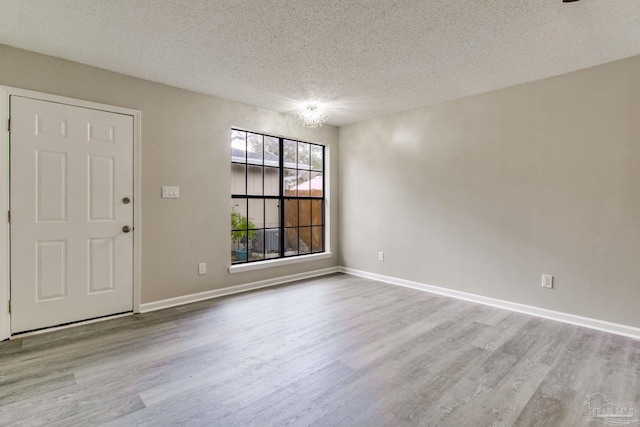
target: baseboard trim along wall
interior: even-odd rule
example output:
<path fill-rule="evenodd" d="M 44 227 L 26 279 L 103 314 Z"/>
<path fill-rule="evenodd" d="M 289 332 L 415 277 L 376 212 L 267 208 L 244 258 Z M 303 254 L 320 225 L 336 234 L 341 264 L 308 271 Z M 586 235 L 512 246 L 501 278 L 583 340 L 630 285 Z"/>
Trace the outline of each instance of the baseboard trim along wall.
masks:
<path fill-rule="evenodd" d="M 340 272 L 340 267 L 332 267 L 328 268 L 265 280 L 239 285 L 227 287 L 199 293 L 186 295 L 167 299 L 148 303 L 144 303 L 140 305 L 140 312 L 143 313 L 182 305 L 191 303 L 249 291 L 267 287 L 274 286 L 291 282 Z"/>
<path fill-rule="evenodd" d="M 191 303 L 278 285 L 304 279 L 322 276 L 339 272 L 351 275 L 370 279 L 390 284 L 414 289 L 454 298 L 548 319 L 640 340 L 640 328 L 580 316 L 484 296 L 421 283 L 344 267 L 333 267 L 322 269 L 229 287 L 142 304 L 139 309 L 143 313 L 178 306 Z"/>
<path fill-rule="evenodd" d="M 619 335 L 640 340 L 640 328 L 569 314 L 513 302 L 478 295 L 401 279 L 358 270 L 344 267 L 340 267 L 339 271 L 347 274 L 414 289 L 468 301 L 539 317 Z"/>

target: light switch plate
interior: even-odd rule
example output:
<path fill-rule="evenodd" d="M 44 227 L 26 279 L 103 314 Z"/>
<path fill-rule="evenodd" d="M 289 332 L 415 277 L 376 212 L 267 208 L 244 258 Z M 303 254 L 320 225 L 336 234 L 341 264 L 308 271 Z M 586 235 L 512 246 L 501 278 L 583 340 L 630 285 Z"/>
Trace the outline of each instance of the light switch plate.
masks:
<path fill-rule="evenodd" d="M 203 262 L 198 264 L 198 273 L 199 275 L 203 275 L 206 274 L 206 263 Z"/>
<path fill-rule="evenodd" d="M 177 186 L 163 186 L 162 189 L 162 198 L 173 198 L 175 199 L 179 198 L 179 187 Z"/>

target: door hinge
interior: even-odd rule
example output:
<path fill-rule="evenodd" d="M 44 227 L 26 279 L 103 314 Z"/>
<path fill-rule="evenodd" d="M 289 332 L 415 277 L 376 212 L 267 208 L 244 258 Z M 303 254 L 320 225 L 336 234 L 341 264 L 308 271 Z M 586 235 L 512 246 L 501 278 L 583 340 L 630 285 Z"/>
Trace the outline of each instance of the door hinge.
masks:
<path fill-rule="evenodd" d="M 8 132 L 11 132 L 11 120 L 9 117 L 8 122 Z"/>
<path fill-rule="evenodd" d="M 11 212 L 12 211 L 8 210 L 8 222 L 11 223 Z"/>
<path fill-rule="evenodd" d="M 11 300 L 9 300 L 8 303 L 9 314 L 11 314 Z"/>

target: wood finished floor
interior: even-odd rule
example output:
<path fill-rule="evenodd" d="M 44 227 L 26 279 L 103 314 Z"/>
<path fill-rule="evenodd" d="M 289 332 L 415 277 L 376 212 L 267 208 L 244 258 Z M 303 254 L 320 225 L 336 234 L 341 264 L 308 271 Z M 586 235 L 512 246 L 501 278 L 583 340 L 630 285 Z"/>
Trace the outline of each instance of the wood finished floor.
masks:
<path fill-rule="evenodd" d="M 0 343 L 0 426 L 285 426 L 564 426 L 603 425 L 587 421 L 591 411 L 583 404 L 588 395 L 598 392 L 640 413 L 640 341 L 346 275 L 338 274 L 244 294 L 64 330 Z"/>

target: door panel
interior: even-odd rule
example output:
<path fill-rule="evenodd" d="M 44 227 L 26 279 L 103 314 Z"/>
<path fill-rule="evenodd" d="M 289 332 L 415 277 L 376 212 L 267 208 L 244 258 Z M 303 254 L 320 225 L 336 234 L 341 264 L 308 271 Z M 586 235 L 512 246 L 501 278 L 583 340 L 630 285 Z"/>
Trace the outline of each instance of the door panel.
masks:
<path fill-rule="evenodd" d="M 89 249 L 88 253 L 89 259 L 89 293 L 113 290 L 114 286 L 115 249 L 113 238 L 93 238 L 89 240 Z"/>
<path fill-rule="evenodd" d="M 124 204 L 122 198 L 133 199 L 133 117 L 125 115 L 21 97 L 11 96 L 11 193 L 11 330 L 16 333 L 133 310 L 133 233 L 124 233 L 121 228 L 126 225 L 133 227 L 133 203 Z"/>
<path fill-rule="evenodd" d="M 43 301 L 56 298 L 63 298 L 67 296 L 67 276 L 66 272 L 67 260 L 67 242 L 63 240 L 61 241 L 42 241 L 36 242 L 37 251 L 36 254 L 36 280 L 37 286 L 36 301 Z"/>
<path fill-rule="evenodd" d="M 114 212 L 114 157 L 89 156 L 89 221 L 112 221 Z"/>
<path fill-rule="evenodd" d="M 37 151 L 36 156 L 36 174 L 37 178 L 36 195 L 37 203 L 36 207 L 37 215 L 37 222 L 66 221 L 66 210 L 67 204 L 66 187 L 67 179 L 66 174 L 67 170 L 66 161 L 67 157 L 65 153 L 59 153 L 43 151 Z"/>

